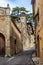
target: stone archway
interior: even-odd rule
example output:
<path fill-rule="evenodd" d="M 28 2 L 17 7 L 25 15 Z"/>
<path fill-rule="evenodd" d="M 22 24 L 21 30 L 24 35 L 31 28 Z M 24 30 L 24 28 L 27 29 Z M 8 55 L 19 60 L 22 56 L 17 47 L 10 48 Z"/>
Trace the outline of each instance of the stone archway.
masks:
<path fill-rule="evenodd" d="M 3 34 L 1 32 L 0 35 L 0 56 L 4 56 L 5 54 L 5 38 Z"/>

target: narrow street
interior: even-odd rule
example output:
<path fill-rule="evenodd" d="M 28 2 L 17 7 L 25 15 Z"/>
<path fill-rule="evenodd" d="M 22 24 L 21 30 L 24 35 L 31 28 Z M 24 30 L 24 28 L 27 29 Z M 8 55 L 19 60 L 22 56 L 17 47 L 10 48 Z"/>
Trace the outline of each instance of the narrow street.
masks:
<path fill-rule="evenodd" d="M 28 51 L 20 53 L 19 54 L 12 57 L 11 58 L 7 57 L 0 57 L 0 65 L 34 65 L 33 61 L 32 63 L 31 55 L 31 51 L 28 52 Z"/>

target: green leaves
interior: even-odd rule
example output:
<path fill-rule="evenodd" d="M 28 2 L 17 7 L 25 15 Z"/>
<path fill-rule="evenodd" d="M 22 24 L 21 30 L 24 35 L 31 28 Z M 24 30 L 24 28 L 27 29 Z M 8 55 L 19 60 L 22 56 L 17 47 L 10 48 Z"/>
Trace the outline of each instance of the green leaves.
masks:
<path fill-rule="evenodd" d="M 13 12 L 16 16 L 16 13 L 18 15 L 22 12 L 26 13 L 30 11 L 25 10 L 27 9 L 23 7 L 16 7 L 12 9 L 12 14 Z"/>
<path fill-rule="evenodd" d="M 25 9 L 27 8 L 21 7 L 16 7 L 12 9 L 12 11 L 11 15 L 13 15 L 16 21 L 20 21 L 19 15 L 23 12 L 27 14 L 27 20 L 31 20 L 33 18 L 33 14 L 31 13 L 27 13 L 30 12 Z"/>

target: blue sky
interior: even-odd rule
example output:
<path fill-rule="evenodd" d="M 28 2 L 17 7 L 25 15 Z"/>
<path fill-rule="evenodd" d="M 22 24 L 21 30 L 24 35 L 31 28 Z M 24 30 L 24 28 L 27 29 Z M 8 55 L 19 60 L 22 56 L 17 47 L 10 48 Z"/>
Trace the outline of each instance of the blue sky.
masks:
<path fill-rule="evenodd" d="M 8 2 L 9 4 L 11 9 L 14 7 L 19 6 L 20 7 L 24 7 L 31 12 L 32 12 L 31 0 L 0 0 L 0 7 L 3 7 L 1 6 L 5 7 L 7 4 Z"/>

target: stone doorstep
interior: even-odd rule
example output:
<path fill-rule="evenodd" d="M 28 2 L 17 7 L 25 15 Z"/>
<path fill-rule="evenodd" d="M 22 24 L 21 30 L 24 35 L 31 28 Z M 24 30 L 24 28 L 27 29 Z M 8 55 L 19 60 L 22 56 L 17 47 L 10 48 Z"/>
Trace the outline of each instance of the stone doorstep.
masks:
<path fill-rule="evenodd" d="M 43 65 L 43 59 L 41 59 L 38 57 L 33 57 L 32 59 L 35 64 L 38 65 Z"/>
<path fill-rule="evenodd" d="M 37 65 L 40 65 L 40 58 L 38 57 L 34 57 L 32 58 L 33 62 Z"/>

